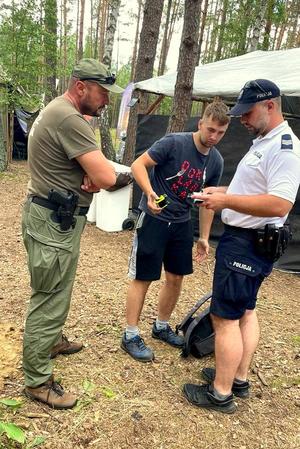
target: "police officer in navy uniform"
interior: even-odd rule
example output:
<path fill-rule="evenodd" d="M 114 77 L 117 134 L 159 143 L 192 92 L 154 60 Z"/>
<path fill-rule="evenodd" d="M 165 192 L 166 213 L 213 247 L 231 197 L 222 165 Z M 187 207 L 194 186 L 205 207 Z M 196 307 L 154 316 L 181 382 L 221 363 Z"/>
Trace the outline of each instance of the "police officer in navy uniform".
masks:
<path fill-rule="evenodd" d="M 300 181 L 300 142 L 282 116 L 280 91 L 277 85 L 267 79 L 257 79 L 246 83 L 239 96 L 236 105 L 228 112 L 232 116 L 240 116 L 241 123 L 256 137 L 250 149 L 239 164 L 229 187 L 212 187 L 204 189 L 204 194 L 194 194 L 194 198 L 202 199 L 201 207 L 213 210 L 222 210 L 222 219 L 225 229 L 216 251 L 216 259 L 211 307 L 211 316 L 215 332 L 215 368 L 204 368 L 201 375 L 208 383 L 204 385 L 184 384 L 183 391 L 185 396 L 193 405 L 232 414 L 237 408 L 233 400 L 234 395 L 243 398 L 249 397 L 250 386 L 248 376 L 250 364 L 259 340 L 259 327 L 255 308 L 258 289 L 265 277 L 271 273 L 274 261 L 279 257 L 287 244 L 289 234 L 286 229 L 285 222 L 295 200 Z"/>

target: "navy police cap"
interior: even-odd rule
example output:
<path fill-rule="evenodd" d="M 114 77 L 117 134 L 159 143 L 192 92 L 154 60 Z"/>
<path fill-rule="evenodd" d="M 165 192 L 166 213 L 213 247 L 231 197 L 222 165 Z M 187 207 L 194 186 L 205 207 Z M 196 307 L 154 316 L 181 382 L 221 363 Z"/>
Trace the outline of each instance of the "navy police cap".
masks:
<path fill-rule="evenodd" d="M 270 80 L 264 79 L 255 79 L 257 80 L 248 81 L 241 90 L 237 99 L 237 103 L 233 108 L 229 110 L 228 115 L 233 116 L 240 116 L 245 113 L 246 113 L 258 102 L 273 98 L 280 97 L 280 90 L 278 86 Z"/>

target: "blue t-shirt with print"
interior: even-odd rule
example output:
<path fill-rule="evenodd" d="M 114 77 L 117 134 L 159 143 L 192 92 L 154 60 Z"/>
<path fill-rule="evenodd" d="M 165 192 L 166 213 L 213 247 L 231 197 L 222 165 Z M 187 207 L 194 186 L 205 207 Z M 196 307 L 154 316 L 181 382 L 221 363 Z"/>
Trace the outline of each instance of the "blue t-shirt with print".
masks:
<path fill-rule="evenodd" d="M 170 222 L 182 222 L 190 220 L 190 210 L 193 205 L 193 201 L 188 195 L 208 186 L 217 186 L 222 175 L 223 167 L 223 159 L 218 150 L 214 147 L 211 148 L 208 155 L 204 155 L 197 150 L 193 138 L 193 133 L 187 132 L 185 133 L 173 133 L 165 136 L 153 144 L 148 151 L 149 156 L 158 164 L 151 169 L 150 176 L 150 180 L 153 190 L 157 195 L 166 194 L 170 202 L 158 215 L 154 215 L 148 210 L 146 194 L 143 194 L 139 205 L 141 210 L 162 220 Z"/>

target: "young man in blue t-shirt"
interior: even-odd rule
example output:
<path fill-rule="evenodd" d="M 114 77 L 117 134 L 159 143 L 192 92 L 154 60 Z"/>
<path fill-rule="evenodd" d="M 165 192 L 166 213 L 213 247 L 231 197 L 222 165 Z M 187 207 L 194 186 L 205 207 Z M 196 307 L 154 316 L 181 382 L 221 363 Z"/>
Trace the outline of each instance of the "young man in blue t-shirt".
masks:
<path fill-rule="evenodd" d="M 165 282 L 159 294 L 158 315 L 152 330 L 152 337 L 163 341 L 175 347 L 183 347 L 183 338 L 175 334 L 168 322 L 179 297 L 184 276 L 193 272 L 192 262 L 193 230 L 190 211 L 193 204 L 190 195 L 194 192 L 199 192 L 205 187 L 218 185 L 223 171 L 223 158 L 214 146 L 222 139 L 229 125 L 228 107 L 218 100 L 207 107 L 196 132 L 175 133 L 167 135 L 155 143 L 131 165 L 133 176 L 143 192 L 139 207 L 141 211 L 136 227 L 129 265 L 129 276 L 132 280 L 128 292 L 126 308 L 127 325 L 121 341 L 121 347 L 134 358 L 140 361 L 147 362 L 154 359 L 154 353 L 145 344 L 139 333 L 138 323 L 147 291 L 152 281 L 160 279 L 162 264 L 165 271 Z M 201 221 L 200 237 L 197 243 L 196 261 L 202 262 L 209 252 L 208 240 L 214 212 L 200 207 L 199 224 Z M 161 207 L 156 201 L 162 195 L 167 195 L 167 204 Z"/>

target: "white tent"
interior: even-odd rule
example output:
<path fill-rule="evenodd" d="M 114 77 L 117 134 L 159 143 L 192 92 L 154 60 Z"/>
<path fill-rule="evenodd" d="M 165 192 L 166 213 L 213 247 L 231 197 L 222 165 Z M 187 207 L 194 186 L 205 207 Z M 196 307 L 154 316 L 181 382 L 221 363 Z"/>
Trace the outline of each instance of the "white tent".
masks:
<path fill-rule="evenodd" d="M 215 96 L 219 96 L 223 98 L 232 99 L 236 98 L 243 85 L 249 80 L 262 78 L 269 79 L 276 83 L 285 95 L 300 97 L 300 47 L 295 49 L 274 51 L 256 51 L 240 56 L 196 67 L 195 72 L 193 90 L 193 99 L 200 99 L 211 98 Z M 176 72 L 174 73 L 152 78 L 141 82 L 135 83 L 134 88 L 140 90 L 173 97 L 177 74 Z"/>

